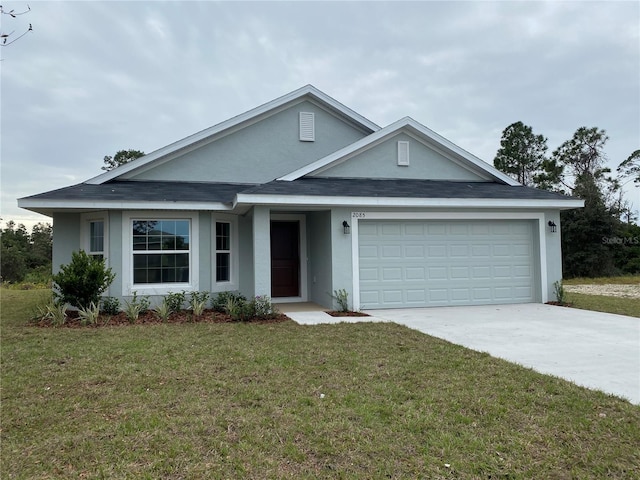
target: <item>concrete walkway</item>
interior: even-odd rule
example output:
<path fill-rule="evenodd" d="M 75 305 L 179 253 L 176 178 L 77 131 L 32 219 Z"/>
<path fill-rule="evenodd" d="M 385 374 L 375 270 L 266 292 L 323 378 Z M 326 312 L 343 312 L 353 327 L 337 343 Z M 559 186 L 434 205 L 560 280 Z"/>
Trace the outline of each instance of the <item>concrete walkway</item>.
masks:
<path fill-rule="evenodd" d="M 291 311 L 285 313 L 297 323 L 308 324 L 371 321 L 386 321 L 398 323 L 442 339 L 532 368 L 542 373 L 551 374 L 589 388 L 596 389 L 627 399 L 640 406 L 640 319 L 625 316 L 538 304 L 511 305 L 374 310 L 366 311 L 371 317 L 346 317 L 334 318 L 319 309 L 314 311 Z"/>

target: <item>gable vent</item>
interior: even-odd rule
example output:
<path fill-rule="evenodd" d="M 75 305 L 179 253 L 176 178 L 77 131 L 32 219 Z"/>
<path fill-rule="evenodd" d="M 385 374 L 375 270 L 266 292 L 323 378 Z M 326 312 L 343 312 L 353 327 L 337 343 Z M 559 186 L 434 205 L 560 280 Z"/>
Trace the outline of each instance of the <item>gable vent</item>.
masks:
<path fill-rule="evenodd" d="M 397 160 L 397 166 L 409 166 L 409 141 L 398 141 L 397 144 L 398 151 Z"/>
<path fill-rule="evenodd" d="M 310 112 L 299 112 L 299 127 L 300 141 L 315 141 L 315 126 L 314 113 Z"/>

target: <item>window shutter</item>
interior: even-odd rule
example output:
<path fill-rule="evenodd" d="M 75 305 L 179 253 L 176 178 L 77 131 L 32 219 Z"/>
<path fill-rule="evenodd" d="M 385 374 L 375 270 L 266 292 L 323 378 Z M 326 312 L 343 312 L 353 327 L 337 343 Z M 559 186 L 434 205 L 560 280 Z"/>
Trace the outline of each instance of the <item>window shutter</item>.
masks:
<path fill-rule="evenodd" d="M 314 113 L 310 112 L 300 112 L 299 117 L 299 127 L 300 141 L 311 141 L 311 142 L 315 140 L 315 128 Z"/>
<path fill-rule="evenodd" d="M 398 150 L 397 165 L 400 166 L 409 166 L 409 141 L 397 141 Z"/>

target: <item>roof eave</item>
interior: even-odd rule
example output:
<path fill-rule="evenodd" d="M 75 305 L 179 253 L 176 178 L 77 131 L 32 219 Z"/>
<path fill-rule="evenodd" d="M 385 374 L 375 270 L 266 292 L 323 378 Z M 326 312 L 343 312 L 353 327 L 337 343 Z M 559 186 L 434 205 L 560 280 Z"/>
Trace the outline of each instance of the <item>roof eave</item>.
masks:
<path fill-rule="evenodd" d="M 558 200 L 554 199 L 543 200 L 525 199 L 466 198 L 422 198 L 388 197 L 330 196 L 298 195 L 245 194 L 237 194 L 235 204 L 268 205 L 332 206 L 367 207 L 399 207 L 414 208 L 418 207 L 451 208 L 505 208 L 528 209 L 558 209 L 563 210 L 584 207 L 584 201 L 577 199 Z"/>

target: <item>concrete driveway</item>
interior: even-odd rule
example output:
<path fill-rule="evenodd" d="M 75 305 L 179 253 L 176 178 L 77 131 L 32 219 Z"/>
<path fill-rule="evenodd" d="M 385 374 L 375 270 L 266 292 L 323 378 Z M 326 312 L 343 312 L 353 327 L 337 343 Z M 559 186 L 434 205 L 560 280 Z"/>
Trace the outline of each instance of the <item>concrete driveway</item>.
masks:
<path fill-rule="evenodd" d="M 334 323 L 338 321 L 388 321 L 398 323 L 442 339 L 532 368 L 536 371 L 557 376 L 586 387 L 596 389 L 628 399 L 633 403 L 640 405 L 640 319 L 631 317 L 539 304 L 517 304 L 488 306 L 371 310 L 365 312 L 373 317 L 333 318 L 323 312 L 287 312 L 288 316 L 299 323 Z"/>

